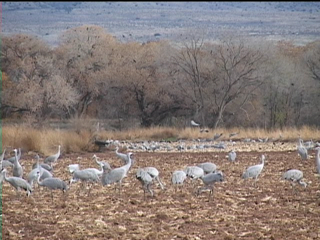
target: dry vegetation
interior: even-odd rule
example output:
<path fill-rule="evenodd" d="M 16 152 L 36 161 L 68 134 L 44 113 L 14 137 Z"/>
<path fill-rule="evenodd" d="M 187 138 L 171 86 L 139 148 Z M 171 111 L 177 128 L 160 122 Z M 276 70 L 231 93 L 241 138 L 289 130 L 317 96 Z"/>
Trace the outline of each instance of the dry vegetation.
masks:
<path fill-rule="evenodd" d="M 320 131 L 318 128 L 305 126 L 301 128 L 288 128 L 281 130 L 274 130 L 234 128 L 226 129 L 222 128 L 212 129 L 208 129 L 208 132 L 200 132 L 198 128 L 176 128 L 162 127 L 140 128 L 123 131 L 109 131 L 103 130 L 97 131 L 84 123 L 83 122 L 81 131 L 79 128 L 66 130 L 58 129 L 38 129 L 25 125 L 4 126 L 2 130 L 3 148 L 17 148 L 21 147 L 24 151 L 34 151 L 46 155 L 55 152 L 58 145 L 62 145 L 63 152 L 66 153 L 97 151 L 97 146 L 94 145 L 94 140 L 115 140 L 132 142 L 141 141 L 167 141 L 174 142 L 181 139 L 185 140 L 204 139 L 213 138 L 214 134 L 219 133 L 223 133 L 222 137 L 218 140 L 225 141 L 230 141 L 229 133 L 238 133 L 232 140 L 239 141 L 248 138 L 252 139 L 265 138 L 269 138 L 270 142 L 273 140 L 280 140 L 284 142 L 295 142 L 300 137 L 305 140 L 312 140 L 315 142 L 320 140 Z"/>

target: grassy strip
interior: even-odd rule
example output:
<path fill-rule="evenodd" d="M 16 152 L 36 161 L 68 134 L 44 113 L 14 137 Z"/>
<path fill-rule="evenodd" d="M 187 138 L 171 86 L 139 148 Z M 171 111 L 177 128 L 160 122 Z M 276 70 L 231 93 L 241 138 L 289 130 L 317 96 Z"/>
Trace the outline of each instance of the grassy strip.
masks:
<path fill-rule="evenodd" d="M 203 139 L 212 138 L 217 133 L 224 133 L 219 140 L 224 141 L 249 138 L 254 139 L 262 138 L 277 139 L 281 136 L 281 141 L 295 141 L 300 137 L 305 140 L 320 141 L 320 129 L 312 127 L 292 128 L 269 131 L 262 129 L 244 129 L 240 128 L 224 129 L 209 129 L 208 132 L 200 132 L 198 128 L 185 128 L 181 129 L 164 127 L 140 128 L 124 131 L 105 131 L 103 130 L 98 132 L 84 128 L 81 130 L 37 129 L 23 125 L 7 126 L 3 126 L 3 140 L 4 144 L 3 148 L 16 148 L 20 147 L 27 151 L 35 151 L 47 155 L 56 151 L 58 145 L 62 145 L 65 153 L 87 151 L 94 151 L 93 139 L 106 140 L 110 139 L 115 140 L 143 141 L 147 140 L 154 141 L 175 141 L 181 139 Z M 229 136 L 230 133 L 239 133 L 231 139 Z"/>

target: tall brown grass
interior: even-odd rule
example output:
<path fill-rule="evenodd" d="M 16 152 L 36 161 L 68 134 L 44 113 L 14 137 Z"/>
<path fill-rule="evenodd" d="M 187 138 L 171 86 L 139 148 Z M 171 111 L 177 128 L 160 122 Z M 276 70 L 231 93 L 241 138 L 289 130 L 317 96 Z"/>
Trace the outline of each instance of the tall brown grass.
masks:
<path fill-rule="evenodd" d="M 278 139 L 281 135 L 281 140 L 286 141 L 295 141 L 300 137 L 306 140 L 312 139 L 315 141 L 320 141 L 320 129 L 318 128 L 305 126 L 300 128 L 288 128 L 280 130 L 267 130 L 255 128 L 234 128 L 226 129 L 222 128 L 214 129 L 208 129 L 208 132 L 200 132 L 198 128 L 175 128 L 163 127 L 139 128 L 123 131 L 110 131 L 102 130 L 98 132 L 88 128 L 63 130 L 59 129 L 37 129 L 23 124 L 11 126 L 3 126 L 2 131 L 3 149 L 21 148 L 27 151 L 35 151 L 47 155 L 56 153 L 59 145 L 63 147 L 65 153 L 88 151 L 94 151 L 95 147 L 93 143 L 94 139 L 103 140 L 118 140 L 141 141 L 148 140 L 161 141 L 159 140 L 174 141 L 180 139 L 187 139 L 185 140 L 212 138 L 217 133 L 224 133 L 219 140 L 229 140 L 229 133 L 239 133 L 231 139 L 240 139 L 249 138 L 254 139 L 261 138 Z"/>

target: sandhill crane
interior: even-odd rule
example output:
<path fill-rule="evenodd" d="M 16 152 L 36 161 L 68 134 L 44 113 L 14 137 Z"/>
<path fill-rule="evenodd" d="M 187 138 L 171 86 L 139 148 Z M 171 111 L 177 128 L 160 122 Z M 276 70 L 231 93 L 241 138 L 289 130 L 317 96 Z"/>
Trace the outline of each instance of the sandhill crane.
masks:
<path fill-rule="evenodd" d="M 159 175 L 159 171 L 154 167 L 144 167 L 143 170 L 147 172 L 151 177 L 151 178 L 156 180 L 159 184 L 162 190 L 164 189 L 164 185 L 160 179 Z"/>
<path fill-rule="evenodd" d="M 239 132 L 233 132 L 235 133 L 230 133 L 229 136 L 229 138 L 231 138 L 239 134 Z"/>
<path fill-rule="evenodd" d="M 85 183 L 90 183 L 88 194 L 90 194 L 91 187 L 94 182 L 100 182 L 100 179 L 97 173 L 98 169 L 92 168 L 93 169 L 88 168 L 86 169 L 80 170 L 79 164 L 72 164 L 67 167 L 69 167 L 69 171 L 72 173 L 72 177 L 70 180 L 70 186 L 73 182 L 77 182 L 79 179 L 81 182 L 82 187 L 83 187 Z"/>
<path fill-rule="evenodd" d="M 47 157 L 44 161 L 44 163 L 50 164 L 52 166 L 53 163 L 57 162 L 57 161 L 60 156 L 61 145 L 59 145 L 58 148 L 58 152 L 55 154 Z"/>
<path fill-rule="evenodd" d="M 201 168 L 197 166 L 189 166 L 185 168 L 184 171 L 187 174 L 185 175 L 191 179 L 191 186 L 194 187 L 194 180 L 201 178 L 204 174 L 204 170 Z"/>
<path fill-rule="evenodd" d="M 67 183 L 59 178 L 51 177 L 53 178 L 47 178 L 41 181 L 40 180 L 40 173 L 38 170 L 37 175 L 38 175 L 37 182 L 40 186 L 45 187 L 51 190 L 51 198 L 53 202 L 53 195 L 52 190 L 59 190 L 63 191 L 64 194 L 68 189 Z"/>
<path fill-rule="evenodd" d="M 298 153 L 303 160 L 309 159 L 308 158 L 308 153 L 307 149 L 302 143 L 303 140 L 300 138 L 298 139 L 299 145 L 298 144 L 297 149 Z"/>
<path fill-rule="evenodd" d="M 151 188 L 153 180 L 153 179 L 149 173 L 143 169 L 139 168 L 136 173 L 136 180 L 137 178 L 140 182 L 142 186 L 144 193 L 144 200 L 145 198 L 146 191 L 148 191 L 151 195 L 152 196 L 154 195 L 152 190 Z"/>
<path fill-rule="evenodd" d="M 16 157 L 16 155 L 7 159 L 4 160 L 11 162 L 13 165 Z M 18 162 L 20 160 L 21 156 L 21 148 L 18 149 L 18 155 L 17 153 Z"/>
<path fill-rule="evenodd" d="M 302 181 L 303 176 L 303 172 L 297 169 L 292 169 L 287 171 L 283 174 L 282 179 L 290 181 L 292 186 L 292 190 L 295 191 L 294 186 L 296 181 L 297 182 L 298 182 L 300 186 L 306 187 L 307 185 L 308 184 Z"/>
<path fill-rule="evenodd" d="M 53 177 L 52 173 L 47 170 L 48 169 L 43 168 L 41 164 L 39 162 L 39 157 L 37 153 L 36 158 L 36 163 L 32 166 L 35 166 L 29 173 L 27 177 L 27 180 L 30 185 L 33 186 L 34 181 L 38 178 L 38 175 L 37 173 L 39 170 L 40 174 L 40 180 L 46 179 L 47 178 L 51 178 Z"/>
<path fill-rule="evenodd" d="M 23 174 L 23 169 L 20 163 L 19 164 L 19 160 L 17 154 L 17 149 L 14 149 L 15 155 L 15 159 L 13 167 L 13 175 L 14 177 L 18 177 L 22 178 Z"/>
<path fill-rule="evenodd" d="M 228 155 L 228 160 L 232 162 L 234 162 L 236 159 L 237 154 L 236 154 L 235 150 L 233 150 L 229 152 Z"/>
<path fill-rule="evenodd" d="M 197 123 L 193 120 L 191 120 L 191 126 L 194 127 L 199 127 L 200 125 L 201 124 Z"/>
<path fill-rule="evenodd" d="M 115 152 L 117 157 L 121 159 L 125 165 L 126 164 L 128 163 L 128 155 L 120 152 L 118 152 L 119 148 L 120 147 L 116 146 L 116 151 Z"/>
<path fill-rule="evenodd" d="M 34 169 L 38 167 L 39 164 L 40 166 L 48 171 L 52 171 L 53 170 L 52 166 L 48 165 L 50 164 L 43 163 L 39 163 L 40 159 L 39 155 L 37 153 L 36 155 L 36 159 L 37 161 L 32 165 L 32 169 Z"/>
<path fill-rule="evenodd" d="M 225 181 L 224 180 L 224 176 L 222 172 L 220 171 L 214 173 L 210 173 L 206 175 L 205 175 L 200 178 L 204 184 L 205 185 L 197 190 L 197 195 L 199 195 L 202 191 L 210 189 L 209 200 L 213 193 L 214 183 L 219 182 Z"/>
<path fill-rule="evenodd" d="M 7 177 L 6 174 L 7 170 L 5 169 L 3 169 L 2 172 L 3 175 L 4 173 L 4 180 L 8 182 L 16 189 L 17 193 L 22 189 L 26 191 L 28 197 L 32 192 L 32 187 L 25 179 L 18 177 Z"/>
<path fill-rule="evenodd" d="M 203 162 L 205 163 L 201 163 L 197 165 L 199 167 L 203 169 L 205 175 L 206 174 L 211 173 L 216 171 L 217 167 L 216 164 L 215 164 L 211 162 Z"/>
<path fill-rule="evenodd" d="M 184 169 L 184 170 L 188 178 L 189 176 L 192 179 L 197 179 L 203 176 L 204 175 L 204 171 L 201 167 L 195 166 L 189 166 Z"/>
<path fill-rule="evenodd" d="M 316 152 L 315 160 L 316 162 L 316 169 L 318 174 L 320 174 L 320 147 L 317 147 L 315 148 Z"/>
<path fill-rule="evenodd" d="M 131 152 L 130 152 L 126 155 L 128 155 L 128 161 L 124 166 L 112 169 L 112 170 L 107 166 L 103 166 L 103 170 L 104 170 L 101 181 L 103 186 L 115 183 L 118 183 L 119 187 L 119 196 L 121 192 L 121 187 L 123 178 L 126 177 L 129 170 L 131 166 L 132 161 L 132 157 L 133 153 Z M 118 185 L 115 185 L 115 189 L 116 191 L 116 186 Z"/>
<path fill-rule="evenodd" d="M 218 133 L 214 135 L 213 140 L 216 140 L 220 138 L 223 134 L 223 133 L 218 134 Z"/>
<path fill-rule="evenodd" d="M 2 163 L 2 168 L 6 168 L 11 167 L 13 168 L 14 164 L 7 160 L 3 160 Z"/>
<path fill-rule="evenodd" d="M 104 161 L 99 161 L 98 159 L 100 158 L 98 157 L 94 154 L 92 158 L 93 159 L 95 159 L 95 162 L 100 166 L 102 173 L 103 171 L 103 166 L 106 165 L 111 169 L 111 167 L 109 163 Z"/>
<path fill-rule="evenodd" d="M 242 175 L 242 178 L 245 179 L 251 178 L 255 179 L 254 186 L 256 183 L 257 179 L 262 171 L 264 166 L 265 157 L 263 154 L 261 157 L 261 164 L 259 164 L 252 166 L 248 167 Z"/>
<path fill-rule="evenodd" d="M 172 184 L 175 186 L 175 190 L 176 192 L 177 188 L 179 185 L 182 186 L 184 182 L 187 177 L 186 172 L 181 170 L 177 170 L 173 172 L 171 180 Z"/>

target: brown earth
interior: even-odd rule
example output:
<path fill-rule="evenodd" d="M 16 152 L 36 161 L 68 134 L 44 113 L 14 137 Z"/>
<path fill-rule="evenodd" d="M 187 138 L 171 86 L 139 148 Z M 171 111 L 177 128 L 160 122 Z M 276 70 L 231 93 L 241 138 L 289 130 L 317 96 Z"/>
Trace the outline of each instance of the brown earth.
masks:
<path fill-rule="evenodd" d="M 103 187 L 96 183 L 88 196 L 88 189 L 80 189 L 81 183 L 75 183 L 64 196 L 62 192 L 58 191 L 54 192 L 52 203 L 50 191 L 41 189 L 37 185 L 30 197 L 26 197 L 23 191 L 19 197 L 13 187 L 6 182 L 3 185 L 3 239 L 125 239 L 320 239 L 320 202 L 319 191 L 320 181 L 315 171 L 314 150 L 311 154 L 312 158 L 306 161 L 302 161 L 295 151 L 268 151 L 264 152 L 250 151 L 238 152 L 237 160 L 234 164 L 226 160 L 226 150 L 211 152 L 171 152 L 167 153 L 155 152 L 136 152 L 134 164 L 129 172 L 128 177 L 124 179 L 121 196 L 114 193 L 114 186 Z M 173 170 L 183 169 L 187 165 L 192 165 L 206 161 L 211 161 L 217 164 L 225 175 L 225 181 L 215 185 L 213 200 L 209 198 L 209 192 L 204 192 L 197 197 L 194 193 L 195 189 L 187 182 L 183 189 L 176 192 L 170 182 Z M 156 182 L 153 186 L 155 197 L 148 195 L 144 201 L 142 188 L 139 181 L 135 179 L 135 173 L 138 167 L 153 166 L 158 168 L 162 180 L 166 185 L 166 190 L 162 191 Z M 94 153 L 64 154 L 54 168 L 54 175 L 68 181 L 71 177 L 67 168 L 68 164 L 79 163 L 82 168 L 97 166 L 91 158 Z M 307 189 L 297 185 L 297 194 L 293 193 L 290 183 L 279 179 L 283 172 L 291 168 L 296 168 L 304 171 L 304 179 L 308 184 Z M 250 180 L 245 183 L 240 176 L 247 166 L 259 163 L 262 152 L 266 157 L 265 166 L 255 188 Z M 108 161 L 114 168 L 122 163 L 111 150 L 95 154 L 102 159 Z M 26 172 L 30 171 L 33 162 L 31 154 L 22 156 L 21 162 Z M 200 180 L 195 188 L 203 184 Z M 7 175 L 11 175 L 10 169 Z"/>

